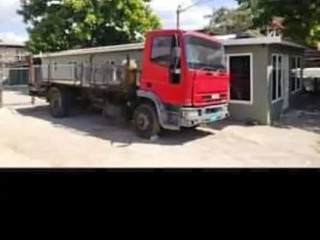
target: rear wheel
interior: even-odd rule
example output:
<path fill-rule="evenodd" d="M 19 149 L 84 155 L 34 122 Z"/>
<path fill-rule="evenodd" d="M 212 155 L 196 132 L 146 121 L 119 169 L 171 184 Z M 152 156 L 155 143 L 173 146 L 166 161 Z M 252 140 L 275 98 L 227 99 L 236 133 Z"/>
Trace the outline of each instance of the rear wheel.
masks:
<path fill-rule="evenodd" d="M 66 117 L 69 113 L 70 108 L 72 99 L 72 95 L 65 90 L 63 90 L 55 87 L 50 90 L 49 94 L 50 112 L 53 117 L 57 118 L 61 118 Z"/>
<path fill-rule="evenodd" d="M 145 139 L 149 139 L 154 136 L 159 134 L 160 132 L 160 126 L 157 114 L 155 108 L 150 104 L 140 104 L 142 105 L 138 106 L 134 113 L 134 120 L 135 130 L 138 136 Z"/>

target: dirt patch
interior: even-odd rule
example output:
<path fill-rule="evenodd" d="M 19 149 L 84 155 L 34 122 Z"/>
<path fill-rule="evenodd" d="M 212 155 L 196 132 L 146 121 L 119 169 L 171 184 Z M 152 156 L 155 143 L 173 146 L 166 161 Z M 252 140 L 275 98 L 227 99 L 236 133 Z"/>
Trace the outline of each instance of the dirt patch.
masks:
<path fill-rule="evenodd" d="M 45 102 L 37 100 L 35 105 L 30 105 L 30 97 L 14 92 L 5 92 L 6 107 L 0 110 L 0 166 L 21 167 L 35 166 L 40 167 L 166 167 L 170 168 L 185 167 L 225 167 L 320 167 L 320 152 L 314 148 L 320 144 L 319 134 L 294 127 L 279 128 L 260 126 L 246 126 L 231 123 L 226 125 L 222 122 L 209 129 L 201 128 L 195 131 L 167 132 L 155 141 L 147 141 L 137 138 L 132 128 L 128 125 L 106 122 L 100 115 L 81 113 L 70 118 L 62 119 L 53 119 L 48 112 L 48 107 Z"/>

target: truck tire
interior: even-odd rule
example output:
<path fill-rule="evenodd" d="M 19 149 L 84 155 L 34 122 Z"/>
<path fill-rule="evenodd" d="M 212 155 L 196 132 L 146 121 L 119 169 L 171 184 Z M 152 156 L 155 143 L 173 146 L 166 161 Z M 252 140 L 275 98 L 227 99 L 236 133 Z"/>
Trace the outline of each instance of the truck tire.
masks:
<path fill-rule="evenodd" d="M 65 90 L 60 89 L 55 87 L 54 87 L 50 89 L 49 94 L 50 111 L 51 115 L 55 118 L 61 118 L 66 117 L 69 113 L 72 98 L 70 93 L 69 93 Z"/>
<path fill-rule="evenodd" d="M 146 104 L 142 104 L 137 107 L 134 113 L 134 122 L 135 130 L 138 136 L 145 139 L 149 139 L 154 136 L 158 135 L 160 132 L 160 126 L 157 114 L 155 109 L 151 104 L 145 103 Z"/>

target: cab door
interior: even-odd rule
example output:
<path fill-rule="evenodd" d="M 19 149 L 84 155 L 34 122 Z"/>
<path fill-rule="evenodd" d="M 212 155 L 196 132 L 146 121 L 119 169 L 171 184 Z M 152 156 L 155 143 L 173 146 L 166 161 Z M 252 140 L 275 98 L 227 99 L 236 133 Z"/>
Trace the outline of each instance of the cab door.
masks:
<path fill-rule="evenodd" d="M 158 96 L 162 102 L 169 104 L 182 105 L 184 101 L 183 75 L 182 66 L 183 65 L 180 48 L 181 42 L 181 34 L 177 31 L 160 31 L 149 33 L 144 51 L 141 80 L 141 89 L 152 92 Z"/>

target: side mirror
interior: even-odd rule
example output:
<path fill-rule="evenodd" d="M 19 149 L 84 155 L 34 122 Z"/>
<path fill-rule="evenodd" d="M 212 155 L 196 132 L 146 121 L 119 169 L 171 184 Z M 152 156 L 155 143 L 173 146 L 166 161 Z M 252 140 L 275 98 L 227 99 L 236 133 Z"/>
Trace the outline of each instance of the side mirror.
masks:
<path fill-rule="evenodd" d="M 181 79 L 181 48 L 179 44 L 179 40 L 178 35 L 175 35 L 172 41 L 172 46 L 170 62 L 169 69 L 169 73 L 170 83 L 175 84 L 179 84 Z"/>
<path fill-rule="evenodd" d="M 180 64 L 181 54 L 181 48 L 179 47 L 174 47 L 172 50 L 170 58 L 170 68 L 176 68 L 180 65 L 179 62 Z"/>
<path fill-rule="evenodd" d="M 172 53 L 173 57 L 178 58 L 180 59 L 181 55 L 181 48 L 179 47 L 174 47 Z"/>
<path fill-rule="evenodd" d="M 181 57 L 181 48 L 179 47 L 175 47 L 172 49 L 171 60 L 169 69 L 170 75 L 170 82 L 173 84 L 178 84 L 180 83 L 181 75 L 181 63 L 180 65 Z"/>

